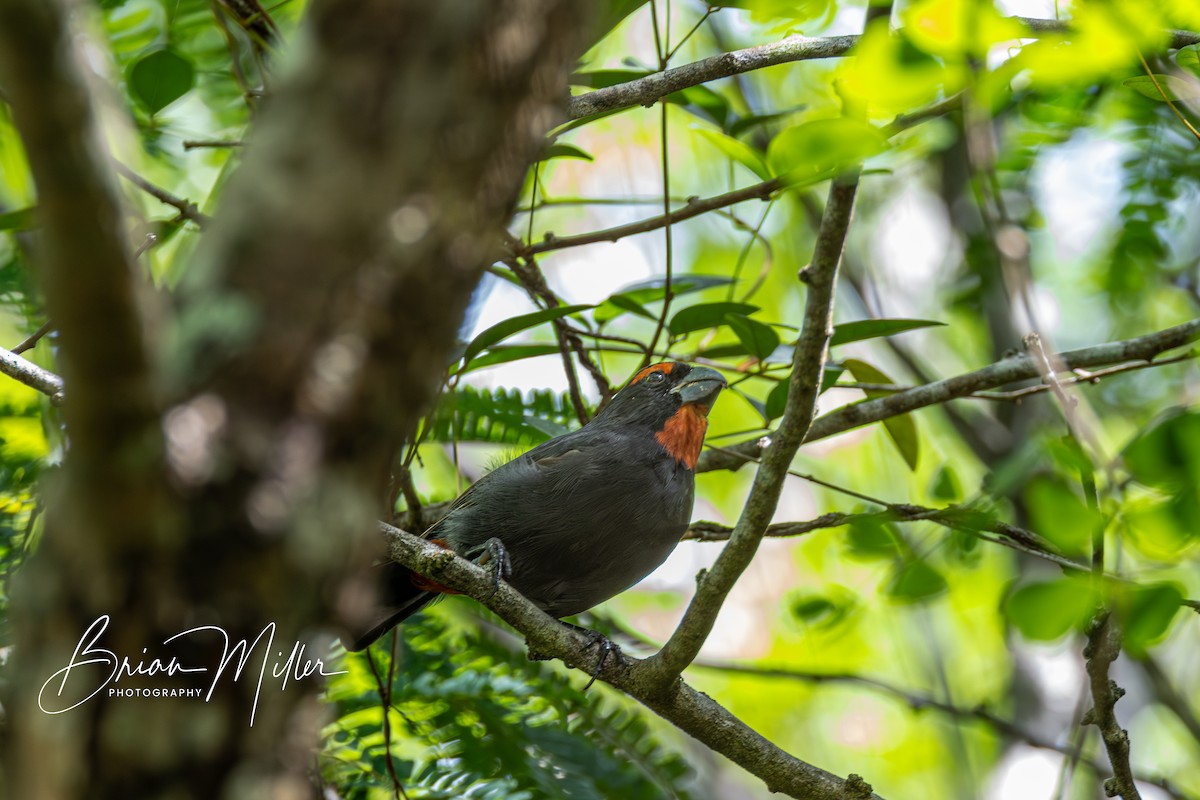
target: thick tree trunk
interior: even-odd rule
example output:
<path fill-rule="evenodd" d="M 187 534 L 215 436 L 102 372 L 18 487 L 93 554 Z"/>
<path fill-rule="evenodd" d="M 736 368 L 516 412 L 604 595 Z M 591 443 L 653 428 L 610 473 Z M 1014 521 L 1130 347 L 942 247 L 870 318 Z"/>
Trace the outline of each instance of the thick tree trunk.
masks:
<path fill-rule="evenodd" d="M 288 797 L 310 794 L 311 749 L 321 716 L 313 680 L 283 682 L 271 673 L 301 641 L 308 659 L 325 656 L 331 620 L 352 618 L 367 605 L 359 576 L 378 540 L 374 527 L 398 444 L 428 403 L 447 362 L 466 303 L 494 247 L 527 167 L 566 98 L 565 78 L 581 39 L 576 3 L 558 0 L 313 0 L 301 61 L 265 105 L 244 156 L 181 288 L 156 361 L 142 342 L 134 273 L 103 165 L 88 149 L 87 98 L 70 60 L 64 0 L 0 0 L 0 68 L 34 167 L 46 244 L 75 241 L 83 219 L 92 244 L 47 247 L 41 273 L 52 315 L 60 327 L 70 447 L 39 554 L 26 568 L 13 608 L 18 641 L 8 697 L 7 776 L 14 797 Z M 196 626 L 214 626 L 253 647 L 242 677 L 234 681 L 235 657 L 210 698 L 110 698 L 107 688 L 69 712 L 48 716 L 37 703 L 44 682 L 68 663 L 86 628 L 103 614 L 112 620 L 96 644 L 133 662 L 172 658 L 203 673 L 120 679 L 113 687 L 209 688 L 226 646 L 214 628 L 163 641 Z M 72 671 L 65 694 L 103 684 L 107 664 Z M 91 285 L 115 304 L 97 309 Z M 44 705 L 64 704 L 48 682 Z"/>

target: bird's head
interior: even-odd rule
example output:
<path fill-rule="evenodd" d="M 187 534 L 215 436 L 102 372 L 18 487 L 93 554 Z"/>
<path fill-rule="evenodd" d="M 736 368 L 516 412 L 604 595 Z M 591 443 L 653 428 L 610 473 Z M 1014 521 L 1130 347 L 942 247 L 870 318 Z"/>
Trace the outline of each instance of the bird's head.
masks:
<path fill-rule="evenodd" d="M 636 373 L 597 417 L 595 423 L 646 426 L 653 430 L 656 439 L 671 455 L 691 469 L 695 467 L 707 427 L 707 416 L 721 391 L 728 385 L 726 379 L 714 369 L 678 362 L 663 362 L 648 366 Z"/>

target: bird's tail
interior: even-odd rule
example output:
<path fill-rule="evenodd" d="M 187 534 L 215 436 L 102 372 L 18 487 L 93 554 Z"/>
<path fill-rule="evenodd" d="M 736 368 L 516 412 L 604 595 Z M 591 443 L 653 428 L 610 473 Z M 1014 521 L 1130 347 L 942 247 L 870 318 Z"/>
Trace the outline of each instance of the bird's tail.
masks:
<path fill-rule="evenodd" d="M 439 593 L 420 588 L 413 581 L 413 575 L 407 568 L 390 561 L 380 565 L 377 583 L 382 601 L 377 621 L 365 632 L 354 637 L 352 641 L 344 640 L 347 650 L 353 652 L 365 649 L 394 627 L 422 609 L 439 597 Z"/>

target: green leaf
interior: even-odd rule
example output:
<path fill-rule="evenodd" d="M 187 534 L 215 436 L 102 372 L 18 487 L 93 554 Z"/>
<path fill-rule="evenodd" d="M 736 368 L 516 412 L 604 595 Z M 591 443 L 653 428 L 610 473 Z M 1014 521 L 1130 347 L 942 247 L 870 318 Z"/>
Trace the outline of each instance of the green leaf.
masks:
<path fill-rule="evenodd" d="M 899 554 L 900 535 L 894 524 L 874 517 L 852 519 L 848 526 L 847 542 L 849 556 L 864 560 L 873 560 L 883 558 L 893 558 Z"/>
<path fill-rule="evenodd" d="M 426 422 L 428 441 L 445 443 L 473 441 L 513 445 L 537 444 L 565 431 L 577 423 L 569 393 L 557 393 L 546 390 L 536 390 L 525 395 L 515 389 L 478 389 L 472 386 L 460 386 L 444 395 Z"/>
<path fill-rule="evenodd" d="M 777 383 L 768 394 L 764 409 L 764 414 L 768 421 L 781 417 L 784 413 L 790 385 L 790 380 L 786 378 Z M 840 365 L 825 363 L 822 384 L 820 394 L 833 386 L 844 371 Z"/>
<path fill-rule="evenodd" d="M 914 559 L 900 567 L 889 581 L 885 592 L 894 600 L 909 603 L 923 602 L 944 593 L 948 585 L 941 573 L 922 559 Z"/>
<path fill-rule="evenodd" d="M 836 325 L 830 343 L 830 347 L 838 345 L 875 338 L 884 337 L 911 330 L 934 326 L 943 326 L 947 324 L 939 321 L 913 319 L 874 319 L 870 320 L 853 321 Z"/>
<path fill-rule="evenodd" d="M 151 114 L 155 114 L 191 90 L 195 80 L 195 71 L 190 61 L 181 55 L 169 49 L 162 49 L 150 53 L 137 60 L 129 70 L 128 80 L 131 93 Z"/>
<path fill-rule="evenodd" d="M 541 160 L 548 160 L 556 158 L 569 158 L 580 159 L 588 161 L 594 161 L 594 157 L 585 151 L 572 145 L 563 143 L 555 143 L 546 148 L 541 155 Z"/>
<path fill-rule="evenodd" d="M 1133 656 L 1143 655 L 1150 645 L 1164 638 L 1184 598 L 1183 593 L 1177 585 L 1170 583 L 1133 586 L 1121 605 L 1125 646 Z"/>
<path fill-rule="evenodd" d="M 1135 480 L 1145 485 L 1155 487 L 1171 493 L 1200 485 L 1200 412 L 1177 408 L 1165 414 L 1139 435 L 1124 449 L 1123 460 Z"/>
<path fill-rule="evenodd" d="M 746 144 L 726 134 L 708 129 L 698 128 L 696 133 L 711 143 L 732 160 L 744 166 L 764 181 L 770 179 L 772 175 L 762 155 Z"/>
<path fill-rule="evenodd" d="M 15 231 L 22 231 L 31 230 L 37 227 L 37 207 L 30 207 L 0 214 L 0 231 L 10 230 Z"/>
<path fill-rule="evenodd" d="M 517 333 L 537 326 L 541 324 L 592 308 L 592 305 L 571 305 L 546 309 L 522 315 L 505 320 L 483 331 L 470 342 L 463 353 L 462 359 L 464 363 L 468 362 L 485 349 Z"/>
<path fill-rule="evenodd" d="M 1189 70 L 1194 74 L 1200 76 L 1200 45 L 1194 45 L 1180 49 L 1177 53 L 1175 58 L 1178 65 Z"/>
<path fill-rule="evenodd" d="M 799 178 L 837 171 L 857 164 L 887 149 L 887 140 L 875 127 L 858 120 L 839 118 L 812 121 L 784 130 L 772 141 L 768 149 L 767 162 L 775 175 L 787 173 Z"/>
<path fill-rule="evenodd" d="M 614 306 L 618 313 L 614 314 L 602 314 L 603 305 L 594 312 L 594 318 L 599 322 L 603 322 L 619 316 L 619 312 L 628 312 L 652 320 L 657 320 L 657 316 L 646 309 L 631 296 L 623 294 L 618 294 L 610 297 L 606 302 Z"/>
<path fill-rule="evenodd" d="M 1189 100 L 1200 98 L 1200 82 L 1193 81 L 1169 75 L 1155 74 L 1153 79 L 1146 75 L 1125 79 L 1122 84 L 1144 96 L 1163 103 L 1168 99 L 1172 101 Z"/>
<path fill-rule="evenodd" d="M 648 70 L 612 69 L 596 70 L 574 73 L 569 77 L 569 83 L 574 86 L 583 86 L 593 89 L 605 88 L 638 79 L 650 74 Z"/>
<path fill-rule="evenodd" d="M 738 118 L 729 125 L 728 132 L 730 136 L 737 137 L 758 126 L 772 123 L 804 109 L 806 106 L 798 106 L 789 111 L 763 114 L 753 114 Z"/>
<path fill-rule="evenodd" d="M 1086 579 L 1064 577 L 1051 581 L 1026 584 L 1011 594 L 1005 604 L 1006 613 L 1013 624 L 1026 638 L 1038 641 L 1051 641 L 1057 639 L 1072 629 L 1082 627 L 1099 605 L 1094 591 Z"/>
<path fill-rule="evenodd" d="M 1082 499 L 1065 480 L 1055 476 L 1039 475 L 1030 480 L 1023 493 L 1033 528 L 1047 538 L 1067 556 L 1081 556 L 1090 553 L 1093 535 L 1105 522 L 1103 515 L 1087 506 Z"/>
<path fill-rule="evenodd" d="M 800 594 L 791 600 L 790 609 L 793 616 L 801 623 L 812 628 L 826 630 L 834 628 L 845 622 L 857 608 L 857 599 L 854 593 L 842 586 L 830 585 L 827 594 Z"/>
<path fill-rule="evenodd" d="M 759 308 L 751 304 L 721 301 L 723 302 L 699 303 L 682 309 L 674 314 L 668 324 L 668 330 L 673 337 L 694 331 L 718 326 L 724 323 L 726 314 L 748 314 L 756 312 Z"/>
<path fill-rule="evenodd" d="M 472 371 L 486 367 L 504 363 L 508 363 L 534 357 L 556 354 L 560 352 L 558 345 L 552 344 L 530 344 L 528 345 L 495 345 L 473 360 L 463 369 L 452 370 L 452 374 Z"/>
<path fill-rule="evenodd" d="M 657 278 L 628 286 L 611 296 L 595 310 L 593 317 L 598 324 L 605 324 L 627 312 L 633 312 L 650 319 L 657 319 L 657 315 L 645 310 L 646 304 L 663 300 L 666 292 L 665 279 Z M 697 274 L 682 274 L 673 276 L 671 287 L 672 296 L 677 297 L 710 288 L 727 285 L 734 281 L 729 277 Z M 639 308 L 637 312 L 633 311 L 634 307 Z"/>
<path fill-rule="evenodd" d="M 666 102 L 678 105 L 686 110 L 694 116 L 714 124 L 723 130 L 730 113 L 730 104 L 724 97 L 707 86 L 697 85 L 670 94 L 662 99 Z"/>
<path fill-rule="evenodd" d="M 962 492 L 957 474 L 951 466 L 947 464 L 940 467 L 931 482 L 929 490 L 930 496 L 937 500 L 945 502 L 956 502 L 962 498 Z M 976 541 L 974 536 L 970 536 L 971 541 Z"/>
<path fill-rule="evenodd" d="M 771 355 L 780 344 L 780 338 L 777 332 L 770 326 L 747 317 L 739 313 L 728 313 L 724 315 L 726 322 L 750 354 L 761 361 Z"/>
<path fill-rule="evenodd" d="M 915 470 L 919 460 L 919 442 L 915 422 L 909 414 L 883 419 L 885 429 L 910 469 Z M 858 359 L 847 359 L 842 362 L 845 368 L 852 374 L 856 381 L 862 383 L 891 384 L 895 382 L 880 370 Z M 868 398 L 890 396 L 890 392 L 871 390 L 863 390 Z"/>

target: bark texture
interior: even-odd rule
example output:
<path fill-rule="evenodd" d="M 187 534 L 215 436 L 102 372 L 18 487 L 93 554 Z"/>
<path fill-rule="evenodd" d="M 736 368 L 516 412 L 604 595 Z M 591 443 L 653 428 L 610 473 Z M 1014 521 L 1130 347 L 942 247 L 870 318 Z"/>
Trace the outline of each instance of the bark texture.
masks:
<path fill-rule="evenodd" d="M 272 672 L 301 641 L 308 659 L 324 656 L 332 619 L 353 617 L 368 605 L 357 577 L 380 540 L 375 528 L 397 446 L 430 401 L 449 358 L 464 310 L 530 165 L 567 97 L 565 78 L 577 55 L 585 25 L 574 3 L 559 0 L 314 0 L 295 66 L 263 106 L 244 156 L 178 292 L 176 306 L 153 345 L 146 344 L 138 286 L 105 158 L 92 143 L 88 95 L 72 57 L 69 0 L 0 0 L 0 64 L 38 185 L 46 252 L 40 268 L 52 316 L 60 326 L 70 448 L 39 554 L 25 570 L 13 608 L 19 656 L 11 674 L 6 773 L 15 798 L 300 797 L 315 792 L 308 775 L 320 714 L 313 680 L 281 682 Z M 68 714 L 46 715 L 37 706 L 38 691 L 49 676 L 68 663 L 84 629 L 105 613 L 113 618 L 101 644 L 132 663 L 168 654 L 207 673 L 163 679 L 163 685 L 208 687 L 227 644 L 214 628 L 162 646 L 164 638 L 196 626 L 212 625 L 253 647 L 240 680 L 228 668 L 211 700 L 96 696 Z M 70 674 L 70 686 L 99 685 L 107 662 Z"/>

